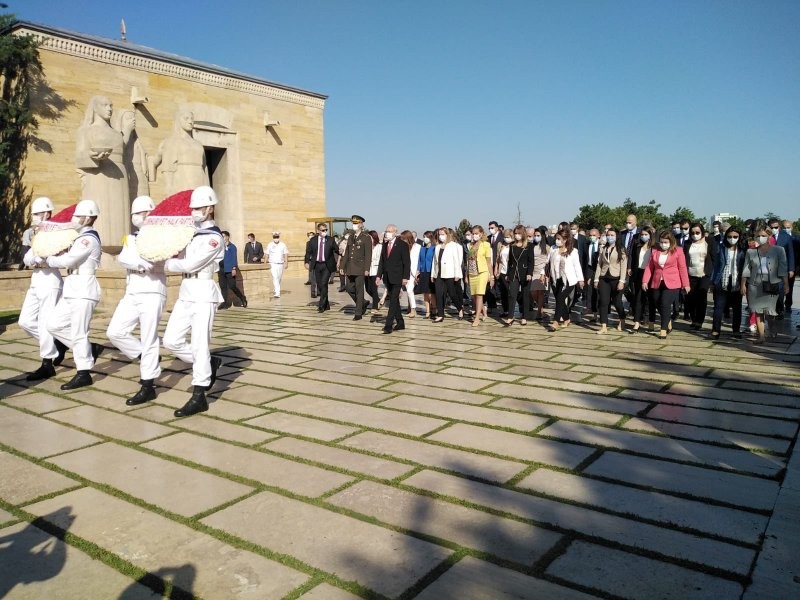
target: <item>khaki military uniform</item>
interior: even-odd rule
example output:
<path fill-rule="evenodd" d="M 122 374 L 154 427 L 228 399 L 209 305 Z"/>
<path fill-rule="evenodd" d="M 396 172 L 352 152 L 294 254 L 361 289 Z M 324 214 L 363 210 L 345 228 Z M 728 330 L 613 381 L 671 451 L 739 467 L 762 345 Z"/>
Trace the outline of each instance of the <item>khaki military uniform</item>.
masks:
<path fill-rule="evenodd" d="M 362 230 L 356 235 L 350 235 L 342 257 L 341 269 L 347 277 L 346 290 L 355 303 L 355 315 L 359 316 L 364 314 L 366 307 L 364 300 L 366 274 L 368 274 L 371 267 L 372 257 L 372 238 L 368 233 Z"/>

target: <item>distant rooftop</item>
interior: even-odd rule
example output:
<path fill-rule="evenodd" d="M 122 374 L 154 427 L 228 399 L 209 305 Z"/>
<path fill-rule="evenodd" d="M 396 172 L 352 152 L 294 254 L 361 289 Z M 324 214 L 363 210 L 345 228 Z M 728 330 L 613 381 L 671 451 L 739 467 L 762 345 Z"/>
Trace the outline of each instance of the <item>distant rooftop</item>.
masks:
<path fill-rule="evenodd" d="M 280 89 L 302 94 L 323 100 L 327 99 L 326 95 L 286 85 L 263 79 L 212 64 L 202 62 L 127 41 L 122 41 L 48 26 L 26 21 L 18 20 L 11 26 L 12 31 L 20 29 L 31 30 L 46 35 L 56 36 L 94 45 L 104 48 L 161 61 L 218 75 L 235 78 Z"/>

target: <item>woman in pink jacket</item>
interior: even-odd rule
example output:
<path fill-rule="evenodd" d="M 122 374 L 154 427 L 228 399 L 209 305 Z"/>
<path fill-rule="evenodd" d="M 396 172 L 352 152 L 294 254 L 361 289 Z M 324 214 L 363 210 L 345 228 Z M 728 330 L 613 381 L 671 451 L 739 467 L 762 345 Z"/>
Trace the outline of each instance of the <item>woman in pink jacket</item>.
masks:
<path fill-rule="evenodd" d="M 661 317 L 661 327 L 658 338 L 666 340 L 667 334 L 672 331 L 671 308 L 682 288 L 688 293 L 690 289 L 690 285 L 684 252 L 679 248 L 673 235 L 669 230 L 664 230 L 659 235 L 659 245 L 653 248 L 651 255 L 643 274 L 642 290 L 646 292 L 650 288 L 654 305 L 658 307 Z"/>

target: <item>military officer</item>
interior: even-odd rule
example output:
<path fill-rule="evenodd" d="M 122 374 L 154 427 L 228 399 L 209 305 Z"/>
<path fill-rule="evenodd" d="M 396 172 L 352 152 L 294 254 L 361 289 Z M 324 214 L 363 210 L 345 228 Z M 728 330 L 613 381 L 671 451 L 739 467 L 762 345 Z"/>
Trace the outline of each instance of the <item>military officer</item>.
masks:
<path fill-rule="evenodd" d="M 36 381 L 55 376 L 55 369 L 62 361 L 67 347 L 51 335 L 45 327 L 46 318 L 52 313 L 61 296 L 63 281 L 60 270 L 47 266 L 46 260 L 36 255 L 32 249 L 28 249 L 23 258 L 23 263 L 32 270 L 30 286 L 26 294 L 19 317 L 19 326 L 39 342 L 39 351 L 42 362 L 40 367 L 26 376 L 26 381 Z M 34 231 L 52 216 L 54 209 L 52 201 L 46 197 L 38 197 L 31 204 L 32 224 Z"/>
<path fill-rule="evenodd" d="M 355 303 L 354 320 L 361 320 L 368 304 L 364 302 L 365 280 L 369 274 L 372 258 L 372 239 L 368 232 L 364 232 L 364 218 L 358 215 L 352 215 L 351 220 L 353 235 L 349 236 L 342 259 L 340 267 L 340 273 L 347 276 L 347 283 L 346 290 Z"/>
<path fill-rule="evenodd" d="M 78 231 L 78 235 L 67 252 L 57 256 L 47 257 L 47 265 L 52 268 L 67 268 L 68 276 L 64 283 L 62 296 L 47 321 L 47 331 L 66 346 L 72 349 L 77 372 L 71 380 L 61 386 L 61 390 L 69 390 L 91 385 L 93 381 L 90 372 L 103 347 L 89 342 L 89 331 L 94 310 L 100 299 L 100 287 L 95 275 L 102 254 L 100 236 L 93 226 L 100 213 L 96 201 L 85 199 L 77 203 L 71 221 L 72 227 Z"/>
<path fill-rule="evenodd" d="M 196 229 L 194 236 L 179 258 L 169 258 L 165 264 L 165 270 L 184 274 L 178 297 L 163 335 L 163 346 L 183 361 L 193 365 L 193 394 L 184 406 L 174 412 L 175 417 L 187 416 L 209 410 L 205 394 L 214 384 L 221 359 L 210 356 L 210 345 L 213 322 L 218 306 L 223 300 L 220 288 L 214 277 L 224 253 L 224 243 L 222 233 L 214 221 L 214 208 L 218 202 L 215 192 L 208 186 L 201 186 L 193 190 L 189 204 Z M 187 343 L 185 335 L 191 331 L 191 344 Z"/>
<path fill-rule="evenodd" d="M 140 358 L 140 390 L 125 402 L 128 406 L 137 405 L 155 399 L 157 395 L 154 384 L 155 379 L 160 375 L 158 327 L 166 299 L 166 281 L 163 261 L 154 264 L 140 257 L 136 244 L 136 233 L 126 236 L 122 250 L 116 261 L 127 270 L 127 280 L 125 294 L 117 306 L 107 330 L 107 335 L 112 344 L 130 359 Z M 131 222 L 138 231 L 147 216 L 156 206 L 150 196 L 140 196 L 134 199 L 131 208 Z M 138 324 L 140 330 L 138 339 L 131 333 Z"/>

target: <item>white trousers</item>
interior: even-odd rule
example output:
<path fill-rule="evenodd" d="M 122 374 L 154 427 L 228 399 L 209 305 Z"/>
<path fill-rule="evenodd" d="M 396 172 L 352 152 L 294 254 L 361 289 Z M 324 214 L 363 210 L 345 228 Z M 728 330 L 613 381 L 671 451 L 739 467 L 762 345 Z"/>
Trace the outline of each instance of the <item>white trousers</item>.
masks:
<path fill-rule="evenodd" d="M 279 296 L 281 292 L 281 280 L 284 269 L 283 263 L 277 264 L 270 263 L 270 268 L 272 277 L 274 294 L 275 296 Z"/>
<path fill-rule="evenodd" d="M 130 359 L 134 359 L 141 355 L 140 366 L 140 376 L 142 380 L 153 380 L 161 374 L 159 363 L 159 347 L 158 328 L 165 301 L 165 297 L 157 293 L 137 293 L 133 294 L 125 294 L 117 306 L 107 329 L 107 335 L 112 344 Z M 140 332 L 140 338 L 135 337 L 132 333 L 138 324 Z"/>
<path fill-rule="evenodd" d="M 210 343 L 214 317 L 217 309 L 217 303 L 201 302 L 194 302 L 178 299 L 169 318 L 163 337 L 163 346 L 181 360 L 193 365 L 192 385 L 199 386 L 206 386 L 210 384 L 211 375 L 210 356 Z M 191 343 L 187 345 L 186 336 L 191 329 Z"/>
<path fill-rule="evenodd" d="M 408 302 L 408 306 L 410 311 L 416 311 L 416 301 L 414 292 L 415 284 L 415 280 L 413 276 L 410 276 L 407 282 L 406 287 L 407 296 Z"/>
<path fill-rule="evenodd" d="M 94 365 L 89 338 L 90 324 L 97 301 L 83 298 L 67 298 L 61 297 L 47 321 L 46 327 L 50 334 L 63 343 L 72 350 L 77 371 L 91 370 Z"/>
<path fill-rule="evenodd" d="M 61 294 L 61 290 L 57 288 L 29 288 L 25 297 L 18 320 L 20 327 L 39 342 L 39 350 L 41 359 L 54 359 L 58 354 L 55 344 L 54 338 L 46 328 L 46 318 L 52 314 Z"/>

